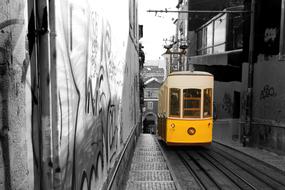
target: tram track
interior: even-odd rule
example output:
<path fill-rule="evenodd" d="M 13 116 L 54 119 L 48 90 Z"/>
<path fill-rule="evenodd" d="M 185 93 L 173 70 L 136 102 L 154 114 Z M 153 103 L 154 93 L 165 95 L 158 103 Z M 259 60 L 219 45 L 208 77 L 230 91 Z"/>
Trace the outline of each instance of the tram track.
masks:
<path fill-rule="evenodd" d="M 285 175 L 281 172 L 264 164 L 260 161 L 246 156 L 232 150 L 230 151 L 214 146 L 210 148 L 200 147 L 194 147 L 186 149 L 174 150 L 178 157 L 183 163 L 189 172 L 194 178 L 202 189 L 243 189 L 247 190 L 268 189 L 285 189 Z"/>
<path fill-rule="evenodd" d="M 217 148 L 215 148 L 214 152 L 224 157 L 228 160 L 237 165 L 249 174 L 253 176 L 260 181 L 261 181 L 269 187 L 269 188 L 274 189 L 285 189 L 285 175 L 281 172 L 280 172 L 276 169 L 271 168 L 266 166 L 265 164 L 258 160 L 253 158 L 247 157 L 246 155 L 242 155 L 238 153 L 235 153 L 234 156 L 228 152 L 224 150 Z M 233 151 L 230 152 L 233 153 Z"/>
<path fill-rule="evenodd" d="M 183 154 L 183 153 L 176 151 L 176 153 L 180 159 L 186 167 L 188 170 L 192 175 L 201 188 L 201 189 L 206 190 L 208 186 L 209 187 L 213 187 L 213 183 L 211 181 L 204 172 L 199 173 L 197 169 L 199 168 L 199 166 L 195 166 L 197 165 L 191 161 L 193 160 L 187 159 L 188 157 L 184 155 Z"/>

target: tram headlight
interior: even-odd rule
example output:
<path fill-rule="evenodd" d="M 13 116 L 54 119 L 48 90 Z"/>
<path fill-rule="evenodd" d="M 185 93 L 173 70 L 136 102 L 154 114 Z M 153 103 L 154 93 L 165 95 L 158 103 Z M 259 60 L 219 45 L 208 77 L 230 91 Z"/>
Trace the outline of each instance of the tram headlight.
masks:
<path fill-rule="evenodd" d="M 190 128 L 189 127 L 187 131 L 189 135 L 194 135 L 196 132 L 195 128 L 191 127 Z"/>
<path fill-rule="evenodd" d="M 173 123 L 170 125 L 173 129 L 175 126 L 175 124 Z"/>

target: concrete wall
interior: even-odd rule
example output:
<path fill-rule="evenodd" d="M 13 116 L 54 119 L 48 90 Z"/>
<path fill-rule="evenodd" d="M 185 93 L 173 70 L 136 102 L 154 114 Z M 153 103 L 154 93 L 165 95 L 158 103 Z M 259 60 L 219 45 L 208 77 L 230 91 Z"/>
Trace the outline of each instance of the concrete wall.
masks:
<path fill-rule="evenodd" d="M 228 143 L 230 143 L 234 141 L 239 142 L 239 138 L 241 134 L 240 127 L 240 123 L 239 119 L 219 119 L 214 121 L 213 135 L 213 139 L 217 141 Z"/>
<path fill-rule="evenodd" d="M 233 118 L 234 108 L 234 91 L 239 92 L 240 92 L 241 84 L 240 82 L 221 82 L 215 81 L 214 86 L 214 109 L 216 113 L 216 119 L 231 119 Z"/>
<path fill-rule="evenodd" d="M 253 85 L 253 95 L 251 137 L 250 141 L 252 145 L 271 150 L 280 153 L 285 154 L 285 137 L 284 133 L 285 127 L 285 114 L 284 110 L 285 106 L 285 93 L 284 60 L 280 60 L 278 55 L 280 52 L 280 42 L 285 43 L 280 41 L 280 37 L 282 37 L 282 30 L 280 24 L 281 16 L 285 14 L 281 10 L 282 5 L 280 0 L 274 0 L 272 1 L 256 1 L 255 14 L 256 12 L 255 29 L 255 33 L 253 59 L 254 64 Z M 248 69 L 248 63 L 243 63 L 243 75 L 242 79 L 243 83 L 242 92 L 242 101 L 241 105 L 242 109 L 241 119 L 242 127 L 245 126 L 246 99 L 247 95 Z M 247 25 L 248 29 L 244 35 L 245 37 L 249 37 L 249 25 Z M 248 51 L 247 41 L 245 41 L 245 52 Z M 245 6 L 250 7 L 249 1 L 245 1 Z"/>
<path fill-rule="evenodd" d="M 234 92 L 240 92 L 241 88 L 241 83 L 239 82 L 221 82 L 215 81 L 214 86 L 214 122 L 213 135 L 215 140 L 227 141 L 234 140 L 238 140 L 240 135 L 240 122 L 239 118 L 234 118 L 234 112 L 236 104 L 235 103 L 234 96 Z M 238 104 L 240 103 L 239 101 Z"/>
<path fill-rule="evenodd" d="M 31 123 L 30 119 L 31 103 L 31 96 L 29 82 L 29 76 L 27 73 L 29 62 L 28 56 L 26 56 L 26 48 L 27 20 L 25 19 L 27 16 L 27 1 L 21 0 L 7 1 L 9 0 L 0 1 L 0 145 L 0 189 L 4 189 L 8 190 L 13 189 L 33 189 L 33 166 L 31 138 Z"/>
<path fill-rule="evenodd" d="M 269 56 L 259 55 L 257 65 L 256 63 L 254 67 L 253 111 L 253 138 L 252 138 L 254 145 L 259 146 L 270 149 L 277 152 L 285 154 L 285 97 L 285 75 L 284 77 L 285 64 L 284 66 L 285 61 L 279 60 L 277 55 L 275 56 Z"/>

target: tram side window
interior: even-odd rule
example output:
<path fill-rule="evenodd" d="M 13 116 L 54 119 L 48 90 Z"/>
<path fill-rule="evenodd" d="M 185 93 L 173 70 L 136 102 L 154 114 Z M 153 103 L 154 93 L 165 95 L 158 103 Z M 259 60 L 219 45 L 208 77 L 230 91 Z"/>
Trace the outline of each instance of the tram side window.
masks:
<path fill-rule="evenodd" d="M 175 88 L 171 88 L 170 91 L 170 116 L 179 117 L 180 117 L 180 89 Z"/>
<path fill-rule="evenodd" d="M 190 118 L 200 118 L 201 104 L 201 90 L 199 89 L 184 89 L 183 92 L 183 117 Z"/>
<path fill-rule="evenodd" d="M 206 88 L 208 89 L 204 89 L 204 103 L 203 108 L 204 106 L 203 114 L 204 119 L 206 117 L 211 117 L 212 115 L 212 89 L 210 88 Z"/>

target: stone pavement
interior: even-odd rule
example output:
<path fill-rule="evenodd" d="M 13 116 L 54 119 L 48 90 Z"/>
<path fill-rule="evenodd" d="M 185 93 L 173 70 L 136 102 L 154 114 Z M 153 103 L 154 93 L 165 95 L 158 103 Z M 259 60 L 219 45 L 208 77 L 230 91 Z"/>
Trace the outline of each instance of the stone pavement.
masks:
<path fill-rule="evenodd" d="M 158 145 L 154 135 L 148 134 L 141 134 L 138 140 L 129 173 L 126 190 L 131 190 L 170 190 L 181 189 L 180 185 L 177 182 L 175 176 L 171 175 L 171 171 L 165 158 Z M 241 143 L 232 140 L 218 139 L 212 139 L 218 143 L 222 144 L 237 150 L 266 163 L 270 166 L 277 168 L 282 171 L 285 176 L 285 156 L 278 155 L 272 152 L 254 147 L 243 147 Z"/>
<path fill-rule="evenodd" d="M 126 188 L 128 190 L 162 190 L 160 189 L 169 190 L 173 190 L 177 189 L 174 181 L 165 159 L 159 147 L 159 146 L 155 140 L 155 136 L 148 134 L 141 134 L 138 140 L 136 147 L 135 152 L 133 157 Z"/>

